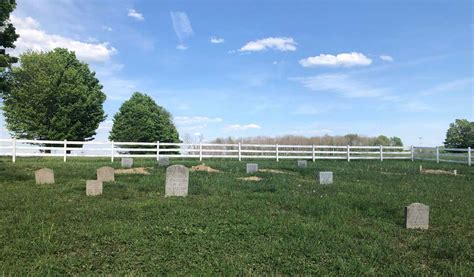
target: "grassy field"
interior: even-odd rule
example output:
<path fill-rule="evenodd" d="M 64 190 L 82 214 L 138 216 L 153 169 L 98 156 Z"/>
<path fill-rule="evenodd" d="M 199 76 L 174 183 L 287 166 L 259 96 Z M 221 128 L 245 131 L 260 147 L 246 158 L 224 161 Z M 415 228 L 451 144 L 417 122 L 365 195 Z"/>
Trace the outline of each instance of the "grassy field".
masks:
<path fill-rule="evenodd" d="M 105 184 L 103 196 L 85 197 L 85 179 L 95 179 L 95 169 L 111 163 L 107 160 L 77 159 L 64 163 L 59 159 L 19 159 L 15 165 L 8 158 L 1 158 L 0 165 L 0 271 L 9 274 L 86 274 L 91 273 L 136 274 L 156 273 L 161 274 L 250 274 L 273 273 L 279 274 L 410 275 L 436 274 L 473 276 L 474 272 L 474 169 L 463 165 L 423 162 L 423 168 L 457 170 L 459 176 L 420 174 L 418 170 L 420 162 L 398 161 L 325 161 L 309 162 L 306 169 L 296 168 L 296 161 L 258 161 L 260 168 L 280 169 L 286 173 L 260 172 L 254 175 L 264 178 L 258 183 L 236 179 L 245 176 L 245 162 L 231 161 L 205 161 L 206 165 L 219 169 L 223 173 L 190 172 L 189 198 L 164 198 L 165 169 L 158 167 L 153 160 L 135 160 L 135 166 L 150 167 L 150 175 L 116 175 L 116 182 Z M 404 206 L 418 201 L 430 206 L 430 229 L 426 231 L 404 229 Z M 33 171 L 44 166 L 55 169 L 56 185 L 35 185 Z M 336 183 L 328 186 L 318 185 L 314 179 L 316 170 L 333 170 Z M 197 165 L 198 161 L 183 161 L 172 160 L 172 164 Z M 116 162 L 113 167 L 121 166 Z"/>

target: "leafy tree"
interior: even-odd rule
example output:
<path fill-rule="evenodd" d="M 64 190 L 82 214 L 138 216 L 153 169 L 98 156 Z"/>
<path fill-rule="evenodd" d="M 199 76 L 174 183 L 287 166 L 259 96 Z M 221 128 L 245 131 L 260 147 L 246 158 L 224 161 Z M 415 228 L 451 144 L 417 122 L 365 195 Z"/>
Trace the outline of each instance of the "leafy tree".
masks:
<path fill-rule="evenodd" d="M 14 82 L 11 92 L 4 96 L 4 108 L 6 125 L 10 132 L 19 138 L 47 140 L 64 140 L 87 141 L 92 139 L 99 124 L 105 117 L 102 105 L 106 98 L 105 94 L 101 91 L 102 87 L 95 77 L 95 73 L 90 71 L 88 65 L 79 61 L 73 52 L 58 48 L 48 52 L 28 52 L 20 56 L 21 66 L 13 69 L 12 73 Z"/>
<path fill-rule="evenodd" d="M 446 148 L 463 148 L 474 147 L 474 122 L 470 122 L 466 119 L 456 119 L 455 122 L 450 124 L 446 134 L 446 138 L 444 143 Z"/>
<path fill-rule="evenodd" d="M 403 142 L 402 142 L 401 138 L 394 136 L 395 137 L 391 137 L 390 140 L 390 146 L 403 146 Z"/>
<path fill-rule="evenodd" d="M 390 145 L 390 139 L 387 137 L 383 135 L 379 135 L 376 139 L 375 141 L 375 145 L 379 145 L 388 146 Z"/>
<path fill-rule="evenodd" d="M 13 57 L 6 53 L 6 48 L 15 48 L 14 43 L 19 36 L 16 33 L 15 27 L 10 23 L 9 18 L 11 13 L 16 7 L 16 0 L 1 0 L 0 3 L 0 97 L 5 94 L 10 90 L 10 78 L 9 71 L 10 73 L 11 64 L 16 63 L 18 59 L 15 57 Z"/>
<path fill-rule="evenodd" d="M 359 135 L 357 134 L 348 134 L 343 137 L 347 140 L 347 145 L 353 146 L 357 144 L 356 143 L 359 139 Z"/>
<path fill-rule="evenodd" d="M 114 117 L 113 122 L 113 126 L 109 136 L 110 140 L 126 142 L 157 142 L 155 141 L 176 143 L 180 142 L 178 132 L 172 120 L 170 113 L 160 106 L 156 104 L 154 100 L 148 95 L 137 92 L 135 92 L 130 99 L 124 102 Z"/>

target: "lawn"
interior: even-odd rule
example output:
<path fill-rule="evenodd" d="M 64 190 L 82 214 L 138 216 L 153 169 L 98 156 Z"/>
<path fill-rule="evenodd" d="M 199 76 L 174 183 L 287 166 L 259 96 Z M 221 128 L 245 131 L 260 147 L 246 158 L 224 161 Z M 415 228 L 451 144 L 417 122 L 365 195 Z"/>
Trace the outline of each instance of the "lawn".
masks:
<path fill-rule="evenodd" d="M 132 274 L 271 274 L 398 275 L 474 275 L 474 169 L 464 165 L 403 161 L 326 161 L 308 162 L 308 168 L 298 168 L 295 161 L 258 161 L 260 168 L 281 170 L 286 173 L 257 172 L 262 181 L 254 182 L 237 179 L 245 176 L 245 162 L 216 160 L 204 162 L 223 173 L 191 172 L 188 198 L 164 198 L 165 168 L 159 168 L 152 159 L 135 160 L 136 167 L 151 167 L 149 175 L 116 175 L 116 182 L 105 184 L 103 196 L 85 197 L 85 179 L 95 179 L 95 168 L 112 164 L 107 159 L 72 159 L 64 164 L 61 159 L 21 158 L 14 165 L 8 158 L 0 158 L 0 272 L 14 275 L 37 274 L 89 274 L 93 273 Z M 418 201 L 430 206 L 430 229 L 425 231 L 404 229 L 404 206 Z M 34 170 L 45 166 L 55 170 L 55 185 L 34 185 Z M 334 185 L 319 186 L 314 178 L 316 170 L 330 170 L 334 172 Z M 458 175 L 419 174 L 420 163 L 426 169 L 457 169 Z M 172 164 L 197 165 L 198 161 L 184 161 L 172 160 Z M 119 169 L 119 161 L 111 165 Z"/>

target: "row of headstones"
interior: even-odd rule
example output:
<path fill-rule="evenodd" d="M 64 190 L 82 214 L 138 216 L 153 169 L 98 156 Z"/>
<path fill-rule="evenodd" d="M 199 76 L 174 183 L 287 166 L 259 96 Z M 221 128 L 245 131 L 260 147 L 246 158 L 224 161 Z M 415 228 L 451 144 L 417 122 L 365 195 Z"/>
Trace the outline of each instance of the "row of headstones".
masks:
<path fill-rule="evenodd" d="M 333 172 L 329 171 L 321 171 L 317 173 L 316 178 L 319 182 L 319 183 L 325 185 L 334 183 L 333 182 Z M 246 168 L 246 174 L 250 174 L 258 172 L 258 164 L 252 163 L 247 163 Z M 296 164 L 300 167 L 307 167 L 307 161 L 305 160 L 298 160 Z"/>
<path fill-rule="evenodd" d="M 133 158 L 122 158 L 121 161 L 121 166 L 124 168 L 132 168 L 133 166 Z M 170 162 L 169 159 L 169 157 L 159 157 L 158 162 L 159 165 L 162 166 L 168 166 Z"/>

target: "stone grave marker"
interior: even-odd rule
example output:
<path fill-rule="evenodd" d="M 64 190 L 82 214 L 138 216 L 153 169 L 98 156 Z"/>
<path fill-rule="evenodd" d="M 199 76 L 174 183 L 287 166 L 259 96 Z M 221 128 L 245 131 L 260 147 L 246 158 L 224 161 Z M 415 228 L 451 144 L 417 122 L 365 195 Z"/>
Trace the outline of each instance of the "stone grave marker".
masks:
<path fill-rule="evenodd" d="M 159 158 L 158 162 L 159 166 L 168 166 L 170 162 L 169 159 L 169 157 L 159 157 Z"/>
<path fill-rule="evenodd" d="M 86 183 L 86 195 L 89 196 L 94 196 L 101 195 L 103 190 L 103 186 L 102 181 L 96 180 L 87 180 Z"/>
<path fill-rule="evenodd" d="M 171 196 L 181 196 L 185 197 L 188 193 L 189 175 L 189 169 L 182 165 L 171 165 L 166 170 L 166 176 L 165 195 L 166 197 Z"/>
<path fill-rule="evenodd" d="M 305 160 L 298 160 L 297 163 L 298 167 L 306 168 L 307 166 L 307 161 Z"/>
<path fill-rule="evenodd" d="M 421 203 L 413 203 L 406 207 L 405 208 L 405 225 L 406 229 L 428 229 L 429 225 L 429 206 L 425 205 Z"/>
<path fill-rule="evenodd" d="M 258 164 L 248 163 L 246 165 L 246 172 L 247 174 L 254 173 L 258 171 Z"/>
<path fill-rule="evenodd" d="M 111 182 L 115 181 L 114 174 L 114 168 L 105 166 L 97 169 L 97 181 L 108 182 L 112 181 Z"/>
<path fill-rule="evenodd" d="M 319 183 L 324 185 L 328 184 L 332 184 L 333 182 L 333 172 L 329 171 L 325 171 L 327 172 L 319 172 L 318 177 Z"/>
<path fill-rule="evenodd" d="M 54 174 L 53 170 L 48 168 L 42 168 L 42 169 L 35 171 L 35 178 L 36 184 L 53 184 L 55 183 Z"/>
<path fill-rule="evenodd" d="M 132 168 L 133 164 L 133 158 L 122 158 L 121 161 L 121 166 L 124 168 Z"/>

